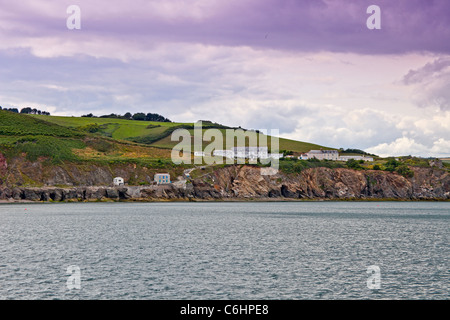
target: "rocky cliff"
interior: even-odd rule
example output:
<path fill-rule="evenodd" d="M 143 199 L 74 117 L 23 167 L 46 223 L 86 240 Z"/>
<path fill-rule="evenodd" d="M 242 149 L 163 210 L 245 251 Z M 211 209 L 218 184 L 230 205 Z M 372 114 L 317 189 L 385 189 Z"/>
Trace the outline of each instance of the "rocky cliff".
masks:
<path fill-rule="evenodd" d="M 450 174 L 445 170 L 426 168 L 413 168 L 414 178 L 406 178 L 398 174 L 381 171 L 363 170 L 316 168 L 308 169 L 296 175 L 288 175 L 281 173 L 271 176 L 262 176 L 257 168 L 249 166 L 234 166 L 221 169 L 211 174 L 212 183 L 207 183 L 202 180 L 195 180 L 193 184 L 196 196 L 200 198 L 256 198 L 313 199 L 400 199 L 413 200 L 438 199 L 445 200 L 450 199 Z"/>
<path fill-rule="evenodd" d="M 318 168 L 307 169 L 298 174 L 287 174 L 280 172 L 270 176 L 261 175 L 259 167 L 240 165 L 224 167 L 186 183 L 158 186 L 153 185 L 114 187 L 110 186 L 113 177 L 120 175 L 127 181 L 134 177 L 152 181 L 149 169 L 130 165 L 114 168 L 90 165 L 82 169 L 75 166 L 54 166 L 48 169 L 40 163 L 12 164 L 7 164 L 4 157 L 0 157 L 0 175 L 2 179 L 0 189 L 0 200 L 5 201 L 23 200 L 38 201 L 87 201 L 116 200 L 139 200 L 148 201 L 171 200 L 255 200 L 322 199 L 336 200 L 361 199 L 434 200 L 450 200 L 450 173 L 445 169 L 412 167 L 415 177 L 407 178 L 397 174 L 384 171 Z M 31 177 L 43 184 L 39 187 L 26 187 L 20 186 L 20 181 L 25 181 Z M 55 185 L 63 185 L 72 187 L 55 187 Z M 12 180 L 19 184 L 11 185 Z"/>

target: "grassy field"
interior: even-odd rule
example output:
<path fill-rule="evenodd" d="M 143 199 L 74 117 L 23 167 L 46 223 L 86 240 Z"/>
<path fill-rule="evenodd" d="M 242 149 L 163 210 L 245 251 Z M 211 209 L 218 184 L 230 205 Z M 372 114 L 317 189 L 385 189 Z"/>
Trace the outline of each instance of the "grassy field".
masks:
<path fill-rule="evenodd" d="M 134 137 L 159 134 L 171 127 L 181 125 L 177 123 L 161 122 L 139 121 L 127 120 L 123 119 L 103 118 L 75 117 L 44 116 L 41 115 L 31 115 L 31 117 L 53 123 L 65 127 L 74 128 L 72 129 L 81 128 L 93 124 L 97 124 L 102 127 L 100 133 L 106 136 L 112 137 L 114 139 L 119 139 L 123 140 Z"/>
<path fill-rule="evenodd" d="M 39 158 L 49 159 L 55 162 L 68 161 L 124 162 L 169 161 L 171 157 L 170 150 L 162 149 L 149 146 L 144 146 L 128 141 L 110 138 L 105 135 L 94 134 L 76 129 L 92 123 L 84 118 L 37 116 L 24 115 L 0 110 L 0 150 L 8 156 L 15 156 L 21 153 L 26 154 L 27 159 L 34 161 Z M 129 121 L 122 124 L 121 121 L 127 121 L 118 119 L 113 125 L 117 125 L 117 131 L 125 137 L 136 132 L 143 132 L 148 124 L 142 124 L 138 121 Z M 166 127 L 162 122 L 160 127 L 155 125 L 154 130 Z"/>
<path fill-rule="evenodd" d="M 180 143 L 177 141 L 171 141 L 171 133 L 177 128 L 186 128 L 190 133 L 194 137 L 193 123 L 177 123 L 159 122 L 139 121 L 108 118 L 68 117 L 46 116 L 33 115 L 34 118 L 47 121 L 58 125 L 75 129 L 84 127 L 96 124 L 100 126 L 99 134 L 119 140 L 133 141 L 143 144 L 147 144 L 159 148 L 171 149 Z M 299 154 L 314 149 L 318 149 L 322 148 L 326 150 L 330 148 L 310 143 L 279 138 L 279 150 L 286 150 L 294 152 L 294 154 Z M 203 128 L 216 128 L 221 131 L 224 138 L 223 143 L 223 149 L 226 149 L 226 131 L 227 127 L 217 127 L 213 124 L 203 123 Z M 267 146 L 271 148 L 271 139 L 267 136 Z M 203 141 L 203 148 L 210 144 L 210 141 Z M 256 146 L 247 142 L 246 146 Z M 193 146 L 193 137 L 190 142 Z"/>

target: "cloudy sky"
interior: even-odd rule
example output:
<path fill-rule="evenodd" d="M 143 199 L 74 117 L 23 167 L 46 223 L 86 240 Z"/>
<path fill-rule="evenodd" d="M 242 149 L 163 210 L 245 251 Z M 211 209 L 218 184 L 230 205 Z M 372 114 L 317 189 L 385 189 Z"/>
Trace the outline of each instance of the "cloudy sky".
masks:
<path fill-rule="evenodd" d="M 131 112 L 157 112 L 175 121 L 212 120 L 226 125 L 260 129 L 278 129 L 283 137 L 325 145 L 331 147 L 358 148 L 381 155 L 450 156 L 450 0 L 373 0 L 369 1 L 321 0 L 183 0 L 161 1 L 139 0 L 128 1 L 106 0 L 0 0 L 0 105 L 4 107 L 36 107 L 56 115 L 78 116 L 91 112 L 96 115 Z M 81 30 L 69 30 L 66 23 L 69 16 L 66 9 L 71 5 L 78 5 L 81 11 Z M 365 23 L 371 15 L 366 9 L 374 3 L 381 8 L 381 29 L 369 29 Z"/>

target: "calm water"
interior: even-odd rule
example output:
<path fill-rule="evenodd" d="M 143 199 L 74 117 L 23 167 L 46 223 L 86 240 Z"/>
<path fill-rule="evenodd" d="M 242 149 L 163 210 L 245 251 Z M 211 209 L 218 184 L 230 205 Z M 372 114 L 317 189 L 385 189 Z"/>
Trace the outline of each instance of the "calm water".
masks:
<path fill-rule="evenodd" d="M 449 245 L 450 217 L 450 203 L 384 202 L 303 202 L 299 203 L 192 203 L 36 204 L 0 205 L 0 299 L 8 299 L 449 299 L 450 282 Z M 72 265 L 80 266 L 81 274 L 81 289 L 68 290 L 67 285 L 67 268 Z M 381 288 L 377 290 L 367 288 L 367 266 L 379 265 L 381 273 Z"/>

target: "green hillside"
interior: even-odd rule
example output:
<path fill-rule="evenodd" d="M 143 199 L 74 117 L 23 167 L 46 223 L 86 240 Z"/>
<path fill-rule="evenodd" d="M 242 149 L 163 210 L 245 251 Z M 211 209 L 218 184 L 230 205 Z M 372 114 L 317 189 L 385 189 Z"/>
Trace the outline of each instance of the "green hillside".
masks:
<path fill-rule="evenodd" d="M 187 129 L 192 137 L 189 142 L 193 143 L 194 129 L 194 123 L 153 122 L 107 118 L 69 117 L 62 117 L 21 114 L 0 110 L 0 152 L 8 158 L 23 157 L 31 161 L 49 161 L 53 163 L 61 163 L 65 161 L 76 162 L 81 164 L 87 162 L 100 164 L 132 163 L 154 168 L 164 168 L 170 171 L 176 167 L 171 160 L 172 149 L 179 144 L 179 141 L 171 141 L 171 133 L 179 128 Z M 318 145 L 285 139 L 279 139 L 279 149 L 291 151 L 297 154 L 322 147 Z M 214 128 L 218 130 L 226 137 L 225 130 L 229 127 L 204 121 L 204 130 Z M 203 141 L 204 148 L 212 143 L 209 141 Z M 268 147 L 270 148 L 271 138 L 267 137 Z M 222 148 L 226 150 L 226 143 L 224 139 Z"/>
<path fill-rule="evenodd" d="M 65 127 L 82 131 L 90 128 L 94 128 L 97 135 L 123 141 L 129 141 L 165 149 L 171 149 L 177 145 L 178 141 L 171 141 L 171 133 L 178 128 L 188 129 L 192 136 L 194 135 L 194 123 L 181 123 L 159 122 L 129 120 L 110 118 L 69 117 L 50 116 L 32 115 L 31 117 Z M 327 147 L 310 143 L 280 138 L 279 141 L 279 149 L 291 151 L 295 154 L 299 154 L 314 149 L 332 149 Z M 225 138 L 225 130 L 229 127 L 212 123 L 205 123 L 204 121 L 203 126 L 204 130 L 212 128 L 219 129 L 223 134 Z M 204 140 L 203 147 L 206 147 L 210 142 Z M 226 149 L 226 140 L 224 139 L 222 148 Z M 269 136 L 267 139 L 269 148 L 271 140 Z"/>
<path fill-rule="evenodd" d="M 118 140 L 84 130 L 78 128 L 77 123 L 83 124 L 84 118 L 74 118 L 68 117 L 64 119 L 77 119 L 69 125 L 60 119 L 48 116 L 38 117 L 0 110 L 0 149 L 2 153 L 9 157 L 25 154 L 28 160 L 35 160 L 40 158 L 58 162 L 63 161 L 123 162 L 143 162 L 148 163 L 157 162 L 161 164 L 169 164 L 171 155 L 169 150 L 139 145 L 130 141 Z M 85 121 L 85 125 L 90 123 Z"/>

